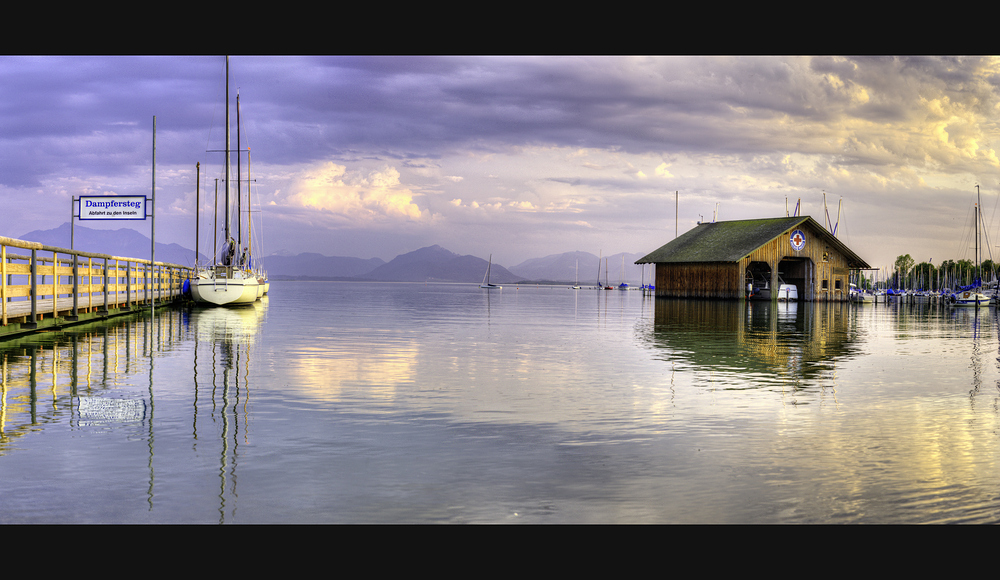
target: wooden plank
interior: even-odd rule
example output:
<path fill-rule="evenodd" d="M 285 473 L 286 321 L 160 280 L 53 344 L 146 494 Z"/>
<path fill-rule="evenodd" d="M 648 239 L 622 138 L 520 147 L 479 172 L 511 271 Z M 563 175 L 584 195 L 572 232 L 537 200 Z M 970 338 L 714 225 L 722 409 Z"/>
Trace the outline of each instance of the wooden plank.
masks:
<path fill-rule="evenodd" d="M 6 265 L 7 274 L 14 275 L 30 275 L 31 271 L 30 268 L 30 264 L 22 264 L 12 263 Z"/>

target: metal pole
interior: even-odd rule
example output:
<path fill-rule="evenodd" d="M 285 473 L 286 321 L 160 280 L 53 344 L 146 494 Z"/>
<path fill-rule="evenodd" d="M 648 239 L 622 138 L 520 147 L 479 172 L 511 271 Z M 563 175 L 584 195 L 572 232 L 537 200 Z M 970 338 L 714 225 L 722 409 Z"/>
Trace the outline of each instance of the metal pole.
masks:
<path fill-rule="evenodd" d="M 200 251 L 199 242 L 200 238 L 199 233 L 200 203 L 200 161 L 196 165 L 196 244 L 195 267 L 197 269 Z"/>
<path fill-rule="evenodd" d="M 78 320 L 79 283 L 79 271 L 78 256 L 74 251 L 73 258 L 73 278 L 74 282 L 73 287 L 73 310 L 72 314 L 73 320 Z"/>
<path fill-rule="evenodd" d="M 73 296 L 73 303 L 72 320 L 78 320 L 79 277 L 78 272 L 78 256 L 75 252 L 75 211 L 76 197 L 73 197 L 71 203 L 71 250 L 74 250 L 73 257 L 73 281 L 74 285 Z"/>
<path fill-rule="evenodd" d="M 154 114 L 153 119 L 153 132 L 152 155 L 152 185 L 151 234 L 151 263 L 155 263 L 155 170 L 156 148 L 156 117 Z M 155 311 L 155 292 L 150 304 L 150 311 L 152 315 Z"/>
<path fill-rule="evenodd" d="M 240 113 L 239 90 L 237 90 L 236 108 L 237 124 L 237 175 L 236 206 L 236 225 L 237 233 L 236 237 L 237 245 L 237 256 L 242 248 L 242 222 L 241 199 L 242 194 L 241 153 L 240 134 L 241 136 L 240 117 Z"/>
<path fill-rule="evenodd" d="M 217 235 L 218 231 L 217 222 L 218 188 L 218 177 L 215 180 L 215 191 L 214 212 L 213 235 L 213 256 L 210 261 L 210 265 L 215 265 L 218 256 L 217 247 Z"/>

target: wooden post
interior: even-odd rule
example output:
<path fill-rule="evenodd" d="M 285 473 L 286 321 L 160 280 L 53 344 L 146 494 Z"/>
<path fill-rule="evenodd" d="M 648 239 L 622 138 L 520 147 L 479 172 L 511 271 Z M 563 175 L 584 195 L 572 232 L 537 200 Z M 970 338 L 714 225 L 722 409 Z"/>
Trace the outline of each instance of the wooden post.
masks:
<path fill-rule="evenodd" d="M 108 312 L 108 275 L 107 258 L 103 258 L 103 265 L 102 275 L 103 287 L 104 306 L 103 310 L 106 315 Z"/>
<path fill-rule="evenodd" d="M 87 310 L 89 314 L 92 311 L 93 289 L 92 279 L 93 277 L 93 267 L 92 258 L 88 258 L 88 264 L 87 268 L 88 276 L 88 306 Z"/>
<path fill-rule="evenodd" d="M 7 315 L 7 268 L 6 245 L 2 245 L 0 248 L 0 278 L 3 278 L 0 282 L 0 301 L 2 301 L 2 325 L 5 326 L 8 324 Z"/>
<path fill-rule="evenodd" d="M 34 326 L 37 322 L 37 251 L 33 248 L 31 251 L 31 262 L 30 266 L 31 278 L 31 317 L 30 324 Z"/>
<path fill-rule="evenodd" d="M 778 299 L 780 285 L 779 282 L 779 275 L 778 271 L 780 260 L 771 262 L 771 277 L 770 281 L 771 301 L 775 303 Z"/>
<path fill-rule="evenodd" d="M 53 267 L 52 271 L 53 275 L 53 293 L 52 297 L 53 301 L 52 308 L 52 315 L 53 319 L 57 318 L 58 311 L 57 308 L 58 286 L 58 263 L 57 252 L 53 251 Z"/>

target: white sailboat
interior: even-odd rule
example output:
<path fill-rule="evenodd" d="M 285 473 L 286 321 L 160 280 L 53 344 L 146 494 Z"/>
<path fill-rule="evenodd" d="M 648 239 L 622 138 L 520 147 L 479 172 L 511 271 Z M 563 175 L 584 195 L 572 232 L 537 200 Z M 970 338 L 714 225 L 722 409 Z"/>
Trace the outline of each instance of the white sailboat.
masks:
<path fill-rule="evenodd" d="M 577 257 L 576 264 L 576 278 L 575 283 L 572 289 L 581 289 L 581 286 L 579 284 L 579 273 L 578 275 L 579 267 L 579 260 Z"/>
<path fill-rule="evenodd" d="M 624 291 L 629 289 L 629 287 L 625 280 L 625 257 L 623 252 L 622 259 L 621 278 L 621 282 L 619 286 L 618 285 L 618 290 L 622 290 Z"/>
<path fill-rule="evenodd" d="M 492 260 L 492 255 L 490 255 L 488 267 L 482 283 L 481 282 L 480 288 L 487 289 L 502 289 L 502 286 L 490 283 L 491 266 Z"/>
<path fill-rule="evenodd" d="M 969 306 L 975 307 L 988 306 L 990 302 L 990 298 L 982 293 L 981 282 L 981 274 L 979 273 L 980 257 L 979 232 L 980 208 L 980 204 L 978 199 L 975 208 L 975 225 L 976 229 L 975 242 L 975 263 L 977 271 L 977 278 L 972 285 L 961 288 L 950 296 L 950 301 L 951 305 L 960 307 Z M 980 187 L 977 185 L 977 192 Z"/>
<path fill-rule="evenodd" d="M 198 303 L 217 305 L 242 304 L 251 304 L 258 299 L 261 288 L 256 275 L 249 270 L 243 268 L 243 257 L 240 253 L 237 243 L 231 236 L 230 225 L 229 197 L 231 172 L 230 151 L 229 88 L 228 56 L 226 62 L 226 140 L 225 163 L 226 186 L 225 193 L 225 227 L 226 243 L 221 260 L 211 266 L 197 269 L 197 276 L 190 281 L 191 297 Z"/>

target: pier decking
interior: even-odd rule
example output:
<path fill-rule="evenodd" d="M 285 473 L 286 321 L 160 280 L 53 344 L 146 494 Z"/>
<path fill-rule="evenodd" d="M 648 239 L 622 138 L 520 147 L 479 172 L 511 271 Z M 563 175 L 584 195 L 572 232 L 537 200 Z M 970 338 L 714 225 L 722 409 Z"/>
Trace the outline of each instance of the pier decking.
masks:
<path fill-rule="evenodd" d="M 193 269 L 188 266 L 88 252 L 70 250 L 12 238 L 0 237 L 0 339 L 37 330 L 52 329 L 75 323 L 135 312 L 175 300 L 181 296 L 184 281 L 193 275 Z"/>

